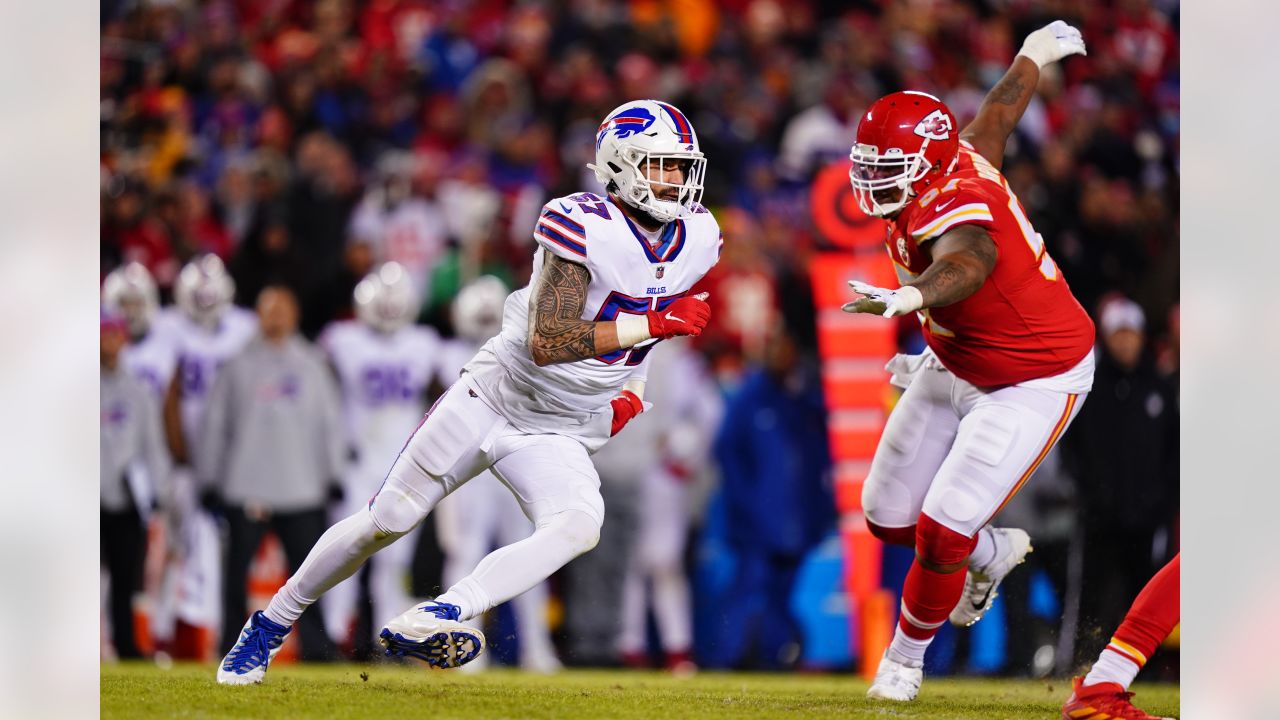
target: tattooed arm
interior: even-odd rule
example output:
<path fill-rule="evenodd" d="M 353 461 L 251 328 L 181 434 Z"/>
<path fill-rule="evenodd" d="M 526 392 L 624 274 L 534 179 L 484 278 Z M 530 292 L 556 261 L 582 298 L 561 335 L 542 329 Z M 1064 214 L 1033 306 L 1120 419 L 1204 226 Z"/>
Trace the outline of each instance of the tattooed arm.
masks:
<path fill-rule="evenodd" d="M 1009 70 L 985 98 L 974 121 L 962 131 L 961 138 L 970 142 L 981 155 L 998 169 L 1002 166 L 1004 150 L 1007 139 L 1022 116 L 1037 85 L 1041 67 L 1075 54 L 1087 55 L 1086 46 L 1079 30 L 1059 19 L 1029 34 Z"/>
<path fill-rule="evenodd" d="M 548 252 L 537 284 L 530 296 L 528 346 L 531 357 L 538 366 L 581 360 L 612 352 L 621 349 L 618 338 L 616 321 L 596 322 L 580 319 L 586 303 L 590 274 L 585 266 L 559 257 Z"/>
<path fill-rule="evenodd" d="M 1022 116 L 1035 90 L 1040 74 L 1039 67 L 1032 60 L 1020 55 L 1002 78 L 986 96 L 975 118 L 961 133 L 961 138 L 973 145 L 976 151 L 998 169 L 1002 166 L 1006 141 Z"/>
<path fill-rule="evenodd" d="M 948 231 L 925 248 L 932 260 L 928 268 L 917 278 L 908 284 L 920 291 L 923 308 L 949 305 L 961 301 L 976 292 L 983 284 L 994 268 L 998 254 L 996 245 L 986 231 L 974 225 L 960 225 Z"/>

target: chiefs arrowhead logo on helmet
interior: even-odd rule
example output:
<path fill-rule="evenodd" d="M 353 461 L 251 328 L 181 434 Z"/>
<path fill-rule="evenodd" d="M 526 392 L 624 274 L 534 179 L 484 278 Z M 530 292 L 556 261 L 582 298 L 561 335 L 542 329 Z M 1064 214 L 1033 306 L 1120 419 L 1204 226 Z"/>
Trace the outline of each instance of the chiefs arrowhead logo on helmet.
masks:
<path fill-rule="evenodd" d="M 914 128 L 914 134 L 930 140 L 947 140 L 953 130 L 949 117 L 940 110 L 936 109 L 921 120 Z"/>

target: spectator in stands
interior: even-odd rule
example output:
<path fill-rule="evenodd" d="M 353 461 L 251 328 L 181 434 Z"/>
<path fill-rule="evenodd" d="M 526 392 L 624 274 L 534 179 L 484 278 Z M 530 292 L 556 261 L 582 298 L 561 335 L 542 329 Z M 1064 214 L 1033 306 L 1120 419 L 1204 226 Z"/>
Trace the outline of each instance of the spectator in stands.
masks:
<path fill-rule="evenodd" d="M 227 520 L 230 538 L 225 561 L 223 647 L 230 647 L 239 635 L 239 618 L 247 613 L 247 571 L 264 533 L 269 529 L 281 539 L 290 573 L 294 573 L 327 526 L 324 506 L 333 493 L 346 453 L 336 384 L 325 362 L 311 345 L 297 336 L 298 312 L 296 297 L 284 286 L 269 286 L 260 293 L 257 306 L 262 334 L 228 361 L 212 387 L 202 426 L 203 440 L 197 449 L 196 468 L 210 504 L 220 505 Z M 302 657 L 321 660 L 331 656 L 334 648 L 325 633 L 321 613 L 314 610 L 301 619 Z"/>
<path fill-rule="evenodd" d="M 109 611 L 112 642 L 118 658 L 135 658 L 141 655 L 135 640 L 132 600 L 134 594 L 140 587 L 146 535 L 144 522 L 168 479 L 169 459 L 164 446 L 160 410 L 151 390 L 121 366 L 120 355 L 128 340 L 128 326 L 123 317 L 104 315 L 101 320 L 100 446 L 101 460 L 100 479 L 100 540 L 102 560 L 110 578 Z"/>

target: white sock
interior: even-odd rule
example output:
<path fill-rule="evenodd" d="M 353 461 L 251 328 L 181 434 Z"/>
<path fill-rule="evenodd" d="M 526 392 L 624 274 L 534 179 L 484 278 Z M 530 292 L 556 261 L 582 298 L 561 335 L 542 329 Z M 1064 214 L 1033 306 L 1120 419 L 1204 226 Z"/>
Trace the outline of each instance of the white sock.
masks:
<path fill-rule="evenodd" d="M 284 626 L 292 626 L 304 611 L 322 595 L 338 583 L 354 574 L 366 559 L 401 536 L 397 534 L 384 534 L 376 527 L 368 510 L 362 509 L 329 528 L 316 543 L 299 569 L 273 597 L 263 614 L 269 619 Z"/>
<path fill-rule="evenodd" d="M 584 512 L 569 510 L 556 515 L 526 539 L 498 549 L 486 556 L 471 574 L 454 585 L 435 600 L 459 606 L 461 620 L 468 620 L 526 591 L 544 580 L 569 561 L 593 547 L 598 539 L 599 523 Z"/>
<path fill-rule="evenodd" d="M 979 571 L 994 561 L 1000 548 L 997 538 L 997 534 L 993 532 L 991 526 L 984 526 L 977 535 L 977 544 L 969 557 L 968 562 L 970 568 Z"/>
<path fill-rule="evenodd" d="M 1107 682 L 1116 683 L 1127 690 L 1141 668 L 1129 658 L 1107 647 L 1103 651 L 1099 658 L 1085 678 L 1082 684 L 1086 686 Z"/>
<path fill-rule="evenodd" d="M 922 667 L 925 654 L 928 646 L 932 642 L 932 638 L 921 640 L 911 638 L 904 633 L 901 628 L 897 628 L 887 652 L 888 658 L 909 667 Z"/>

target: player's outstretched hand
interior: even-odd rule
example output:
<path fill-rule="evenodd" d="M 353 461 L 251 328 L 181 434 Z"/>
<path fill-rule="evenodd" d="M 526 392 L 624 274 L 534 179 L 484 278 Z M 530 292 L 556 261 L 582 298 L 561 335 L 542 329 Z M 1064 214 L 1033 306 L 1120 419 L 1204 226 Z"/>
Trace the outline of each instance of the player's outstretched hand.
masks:
<path fill-rule="evenodd" d="M 648 312 L 649 334 L 652 338 L 665 339 L 680 336 L 698 336 L 709 322 L 710 308 L 706 301 L 709 293 L 700 293 L 693 296 L 679 298 L 662 310 Z"/>
<path fill-rule="evenodd" d="M 1026 57 L 1036 63 L 1041 68 L 1050 63 L 1058 61 L 1072 54 L 1087 55 L 1086 47 L 1079 30 L 1063 21 L 1059 20 L 1029 34 L 1018 54 Z"/>
<path fill-rule="evenodd" d="M 851 280 L 847 283 L 856 292 L 865 296 L 842 306 L 843 311 L 851 313 L 860 313 L 877 314 L 887 318 L 906 314 L 919 309 L 922 304 L 921 294 L 915 287 L 907 286 L 894 290 L 876 287 L 857 280 Z"/>
<path fill-rule="evenodd" d="M 614 436 L 632 419 L 644 410 L 643 403 L 637 395 L 629 390 L 624 390 L 611 401 L 613 416 L 610 437 Z"/>

